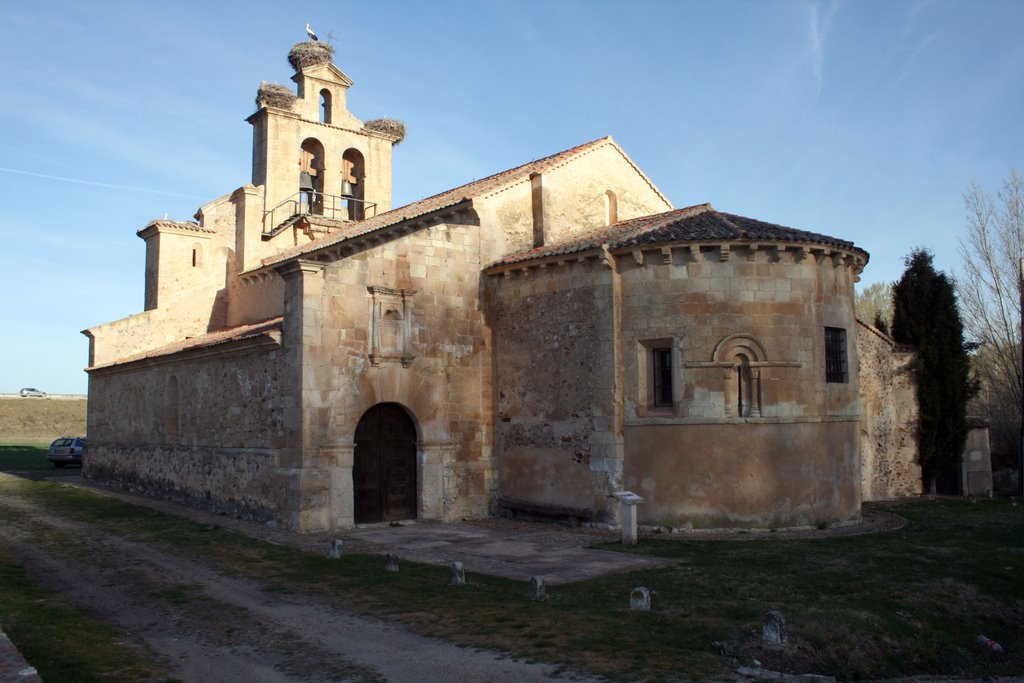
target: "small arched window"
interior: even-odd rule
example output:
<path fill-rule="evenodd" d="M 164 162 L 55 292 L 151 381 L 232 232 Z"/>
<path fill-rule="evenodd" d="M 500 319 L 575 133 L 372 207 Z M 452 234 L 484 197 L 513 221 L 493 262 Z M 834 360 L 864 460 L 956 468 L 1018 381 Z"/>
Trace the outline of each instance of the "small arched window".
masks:
<path fill-rule="evenodd" d="M 754 387 L 752 369 L 750 365 L 750 360 L 747 356 L 740 354 L 735 357 L 733 361 L 737 377 L 737 416 L 748 417 L 754 414 L 757 403 L 753 394 Z"/>
<path fill-rule="evenodd" d="M 724 412 L 727 417 L 760 417 L 764 415 L 761 378 L 761 368 L 768 359 L 764 346 L 755 338 L 747 334 L 732 334 L 717 342 L 712 354 L 712 362 L 726 364 L 725 381 L 723 388 Z"/>
<path fill-rule="evenodd" d="M 607 225 L 611 225 L 618 222 L 617 201 L 617 196 L 613 191 L 609 190 L 604 193 L 605 219 Z"/>
<path fill-rule="evenodd" d="M 325 88 L 320 91 L 320 122 L 330 124 L 332 121 L 332 96 L 330 90 Z"/>

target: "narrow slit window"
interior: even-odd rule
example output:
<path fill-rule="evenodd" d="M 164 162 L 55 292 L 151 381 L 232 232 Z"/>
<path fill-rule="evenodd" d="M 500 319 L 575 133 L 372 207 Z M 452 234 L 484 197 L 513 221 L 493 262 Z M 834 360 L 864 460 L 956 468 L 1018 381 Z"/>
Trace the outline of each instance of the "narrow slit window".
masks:
<path fill-rule="evenodd" d="M 673 394 L 671 348 L 652 348 L 653 388 L 653 406 L 658 407 L 673 406 Z"/>
<path fill-rule="evenodd" d="M 826 383 L 848 383 L 847 345 L 846 330 L 842 328 L 825 327 L 825 347 Z"/>
<path fill-rule="evenodd" d="M 617 197 L 613 191 L 609 190 L 606 191 L 604 196 L 605 208 L 605 221 L 606 225 L 611 225 L 618 222 Z"/>

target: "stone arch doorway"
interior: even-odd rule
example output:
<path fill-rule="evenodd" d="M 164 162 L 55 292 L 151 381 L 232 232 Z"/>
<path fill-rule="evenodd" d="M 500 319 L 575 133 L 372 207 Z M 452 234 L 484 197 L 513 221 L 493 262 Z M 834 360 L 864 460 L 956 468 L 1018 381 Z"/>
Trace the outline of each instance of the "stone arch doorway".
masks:
<path fill-rule="evenodd" d="M 417 514 L 417 440 L 415 423 L 400 405 L 393 403 L 381 403 L 370 408 L 362 417 L 356 427 L 354 439 L 353 470 L 354 522 L 359 524 L 415 518 Z"/>

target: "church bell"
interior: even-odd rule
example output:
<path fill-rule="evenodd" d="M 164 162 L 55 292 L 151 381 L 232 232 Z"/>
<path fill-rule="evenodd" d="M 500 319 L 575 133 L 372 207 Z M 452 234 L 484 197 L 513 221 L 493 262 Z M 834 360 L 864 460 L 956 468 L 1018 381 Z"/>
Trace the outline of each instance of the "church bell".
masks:
<path fill-rule="evenodd" d="M 311 174 L 302 170 L 300 173 L 299 184 L 299 191 L 311 192 L 315 190 Z"/>
<path fill-rule="evenodd" d="M 348 179 L 344 179 L 341 181 L 340 196 L 347 199 L 356 198 L 354 186 Z"/>

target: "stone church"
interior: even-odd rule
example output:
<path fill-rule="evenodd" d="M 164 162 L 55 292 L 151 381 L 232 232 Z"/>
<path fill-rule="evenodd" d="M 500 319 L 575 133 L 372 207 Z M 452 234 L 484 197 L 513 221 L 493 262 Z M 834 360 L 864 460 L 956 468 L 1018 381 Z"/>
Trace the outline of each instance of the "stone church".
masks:
<path fill-rule="evenodd" d="M 85 330 L 90 340 L 87 477 L 148 494 L 307 531 L 407 519 L 448 520 L 506 514 L 616 525 L 619 512 L 613 492 L 629 489 L 645 499 L 638 509 L 639 523 L 673 528 L 778 527 L 844 521 L 858 516 L 866 479 L 861 467 L 861 440 L 874 429 L 862 415 L 853 286 L 869 255 L 846 240 L 735 215 L 704 204 L 676 209 L 612 138 L 606 136 L 395 209 L 391 204 L 392 151 L 405 127 L 388 119 L 363 122 L 347 110 L 351 79 L 333 64 L 330 46 L 301 42 L 290 53 L 295 89 L 264 83 L 249 121 L 253 129 L 252 182 L 201 206 L 192 221 L 155 220 L 137 233 L 146 243 L 145 312 Z"/>

